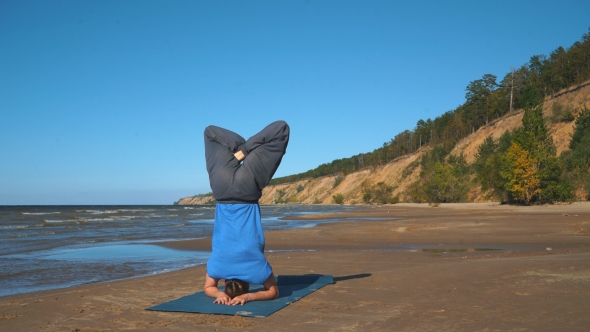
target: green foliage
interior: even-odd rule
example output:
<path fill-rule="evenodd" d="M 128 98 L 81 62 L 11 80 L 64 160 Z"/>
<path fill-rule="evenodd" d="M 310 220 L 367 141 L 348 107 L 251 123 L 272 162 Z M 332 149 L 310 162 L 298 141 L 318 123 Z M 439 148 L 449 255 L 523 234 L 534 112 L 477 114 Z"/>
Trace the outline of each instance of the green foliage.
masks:
<path fill-rule="evenodd" d="M 203 199 L 203 200 L 207 199 L 204 204 L 209 205 L 215 205 L 217 202 L 215 198 L 213 197 L 213 193 L 211 192 L 210 192 L 203 194 L 199 194 L 192 196 L 192 198 L 196 198 Z"/>
<path fill-rule="evenodd" d="M 576 189 L 583 190 L 587 193 L 587 199 L 590 199 L 590 175 L 589 171 L 590 165 L 590 109 L 584 108 L 580 113 L 576 120 L 574 127 L 574 131 L 571 136 L 571 140 L 569 146 L 571 150 L 562 153 L 561 158 L 565 166 L 564 174 Z"/>
<path fill-rule="evenodd" d="M 295 196 L 297 195 L 293 195 L 291 196 L 287 199 L 286 200 L 285 202 L 288 203 L 294 203 L 299 202 L 299 199 Z"/>
<path fill-rule="evenodd" d="M 378 182 L 374 190 L 375 196 L 374 200 L 378 203 L 381 204 L 385 204 L 389 203 L 390 198 L 393 191 L 393 187 L 387 185 L 383 182 Z"/>
<path fill-rule="evenodd" d="M 304 186 L 300 184 L 296 189 L 297 193 L 299 193 L 304 190 Z"/>
<path fill-rule="evenodd" d="M 333 188 L 335 188 L 344 180 L 345 176 L 343 175 L 338 175 L 335 179 L 333 184 Z"/>
<path fill-rule="evenodd" d="M 522 120 L 523 126 L 515 130 L 513 134 L 506 132 L 497 143 L 491 137 L 487 138 L 479 148 L 474 165 L 477 180 L 484 191 L 488 191 L 490 197 L 495 197 L 504 202 L 525 204 L 538 203 L 551 203 L 557 201 L 570 201 L 573 197 L 573 188 L 564 171 L 564 164 L 562 160 L 557 158 L 554 144 L 543 117 L 542 109 L 539 105 L 540 100 L 538 95 L 532 87 L 527 87 L 524 92 L 523 103 L 525 107 L 525 112 Z"/>
<path fill-rule="evenodd" d="M 192 198 L 202 198 L 209 197 L 209 196 L 213 197 L 213 193 L 211 192 L 207 192 L 209 193 L 201 194 L 193 195 Z"/>
<path fill-rule="evenodd" d="M 279 198 L 281 198 L 285 195 L 285 191 L 281 189 L 280 188 L 277 192 L 279 196 Z"/>
<path fill-rule="evenodd" d="M 552 123 L 565 122 L 570 122 L 576 119 L 572 111 L 564 107 L 561 103 L 557 102 L 556 102 L 552 105 L 551 109 L 552 115 L 550 119 Z"/>
<path fill-rule="evenodd" d="M 373 203 L 380 204 L 394 204 L 399 202 L 399 196 L 392 196 L 393 191 L 397 188 L 389 186 L 383 182 L 380 182 L 374 185 L 370 185 L 369 181 L 365 181 L 361 186 L 361 188 L 363 195 L 363 202 L 367 204 Z"/>
<path fill-rule="evenodd" d="M 469 188 L 468 185 L 469 180 L 470 168 L 463 155 L 456 156 L 450 155 L 445 162 L 445 157 L 450 149 L 448 150 L 441 146 L 435 148 L 429 153 L 424 155 L 421 161 L 422 168 L 419 180 L 410 185 L 406 193 L 412 201 L 417 202 L 439 203 L 458 202 L 462 202 L 466 201 Z"/>
<path fill-rule="evenodd" d="M 501 137 L 500 142 L 496 143 L 491 136 L 487 137 L 479 148 L 473 167 L 476 174 L 476 179 L 481 186 L 483 191 L 489 191 L 488 199 L 493 197 L 503 201 L 507 201 L 507 193 L 505 187 L 505 181 L 499 172 L 502 168 L 502 153 L 509 149 L 504 147 L 507 144 L 511 144 L 511 136 L 509 132 L 507 132 Z"/>
<path fill-rule="evenodd" d="M 334 203 L 342 205 L 344 201 L 344 196 L 341 194 L 337 194 L 333 196 L 332 195 L 333 201 Z"/>
<path fill-rule="evenodd" d="M 505 131 L 503 135 L 500 138 L 498 144 L 498 152 L 503 153 L 507 152 L 512 143 L 513 138 L 512 133 L 508 132 L 510 131 Z"/>
<path fill-rule="evenodd" d="M 542 191 L 538 200 L 545 202 L 565 199 L 569 184 L 572 180 L 576 189 L 590 188 L 590 180 L 588 174 L 588 161 L 590 141 L 582 129 L 576 131 L 572 137 L 571 152 L 564 154 L 559 160 L 555 160 L 555 151 L 543 119 L 539 117 L 540 105 L 544 97 L 553 96 L 562 89 L 587 81 L 590 77 L 588 58 L 590 51 L 590 31 L 567 49 L 560 46 L 548 55 L 533 55 L 529 62 L 510 72 L 498 83 L 495 75 L 489 74 L 470 82 L 466 88 L 465 103 L 433 119 L 418 120 L 413 130 L 404 130 L 375 150 L 326 163 L 305 172 L 270 180 L 271 185 L 294 182 L 302 179 L 315 178 L 337 174 L 343 176 L 367 167 L 379 166 L 416 151 L 426 145 L 438 149 L 445 157 L 455 143 L 483 125 L 509 112 L 511 101 L 515 110 L 521 108 L 526 110 L 523 123 L 528 129 L 517 130 L 514 134 L 505 133 L 497 143 L 496 151 L 490 155 L 483 152 L 475 167 L 478 181 L 502 201 L 508 200 L 507 193 L 499 172 L 506 154 L 514 141 L 530 155 L 539 173 Z M 408 189 L 415 201 L 425 201 L 434 197 L 460 197 L 443 190 L 445 181 L 463 173 L 452 169 L 461 167 L 448 164 L 436 154 L 431 154 L 428 159 L 423 158 L 421 164 L 428 167 L 421 173 L 439 179 L 441 188 L 427 190 L 423 180 Z M 572 121 L 572 112 L 557 105 L 552 111 L 551 121 Z M 581 128 L 589 128 L 587 117 L 580 116 L 576 124 Z M 403 172 L 406 177 L 418 166 L 412 162 Z M 371 193 L 362 199 L 369 201 L 374 199 Z M 487 176 L 483 176 L 487 169 L 491 171 Z M 447 172 L 444 167 L 448 167 L 453 171 Z M 433 195 L 436 190 L 440 196 Z"/>
<path fill-rule="evenodd" d="M 420 164 L 420 160 L 416 160 L 408 164 L 408 165 L 404 170 L 402 173 L 402 178 L 405 178 L 411 175 L 414 171 Z"/>
<path fill-rule="evenodd" d="M 450 152 L 452 150 L 452 146 L 448 148 L 445 148 L 445 146 L 441 144 L 436 146 L 428 153 L 423 155 L 421 159 L 420 163 L 422 167 L 428 167 L 430 164 L 438 162 L 439 163 L 444 163 L 446 157 Z"/>
<path fill-rule="evenodd" d="M 494 91 L 499 87 L 496 81 L 496 76 L 489 74 L 485 74 L 481 79 L 473 81 L 466 87 L 466 101 L 461 112 L 462 120 L 466 123 L 473 129 L 487 123 L 489 119 L 494 117 L 495 99 L 491 98 Z"/>
<path fill-rule="evenodd" d="M 493 175 L 494 165 L 490 161 L 492 157 L 496 152 L 498 148 L 498 144 L 494 142 L 492 137 L 490 134 L 479 147 L 476 155 L 476 159 L 473 165 L 474 170 L 476 173 L 476 177 L 482 187 L 482 190 L 486 191 L 493 186 L 494 179 Z"/>
<path fill-rule="evenodd" d="M 446 150 L 456 142 L 487 123 L 509 112 L 511 100 L 515 109 L 524 108 L 530 113 L 536 112 L 544 97 L 555 95 L 559 90 L 590 79 L 590 66 L 588 66 L 588 56 L 590 52 L 590 31 L 568 48 L 559 47 L 548 55 L 536 55 L 531 57 L 529 62 L 510 72 L 498 84 L 496 75 L 486 74 L 481 78 L 470 82 L 466 88 L 465 103 L 453 110 L 448 111 L 434 119 L 418 120 L 413 130 L 404 130 L 372 152 L 358 154 L 348 158 L 339 159 L 326 163 L 306 172 L 270 180 L 271 185 L 293 182 L 298 180 L 338 174 L 345 175 L 367 167 L 383 165 L 399 157 L 416 151 L 423 146 L 428 145 L 432 147 L 441 146 Z M 538 140 L 546 129 L 536 117 L 524 114 L 538 122 L 530 124 L 536 126 L 537 130 L 515 133 L 515 141 L 534 158 L 542 169 L 544 163 L 550 163 L 551 154 L 549 141 Z M 505 154 L 513 142 L 509 135 L 499 140 L 497 154 Z M 569 110 L 557 110 L 552 121 L 569 121 L 571 115 Z M 537 152 L 532 150 L 532 146 L 526 142 L 533 142 L 543 148 Z M 540 173 L 542 179 L 547 175 Z M 414 170 L 408 167 L 407 171 Z"/>
<path fill-rule="evenodd" d="M 372 195 L 370 191 L 368 191 L 363 193 L 363 202 L 367 204 L 371 203 L 372 199 Z"/>
<path fill-rule="evenodd" d="M 400 202 L 400 198 L 399 195 L 396 195 L 388 199 L 388 204 L 396 204 Z"/>
<path fill-rule="evenodd" d="M 527 110 L 532 110 L 538 108 L 538 106 L 542 104 L 543 100 L 543 96 L 534 84 L 528 83 L 524 90 L 521 103 L 523 109 Z"/>
<path fill-rule="evenodd" d="M 524 149 L 529 155 L 540 180 L 540 192 L 538 198 L 540 203 L 551 203 L 557 201 L 565 201 L 570 200 L 573 196 L 571 183 L 563 175 L 563 164 L 562 160 L 556 157 L 556 150 L 551 136 L 545 122 L 542 112 L 542 108 L 530 101 L 525 109 L 525 113 L 522 120 L 523 126 L 515 131 L 513 135 L 513 141 Z"/>
<path fill-rule="evenodd" d="M 590 137 L 590 109 L 585 107 L 580 113 L 575 122 L 574 129 L 569 146 L 571 150 L 577 150 L 579 145 L 584 145 L 583 140 L 588 137 Z"/>
<path fill-rule="evenodd" d="M 579 143 L 574 150 L 572 150 L 571 158 L 567 161 L 568 169 L 573 170 L 583 171 L 587 171 L 590 166 L 590 136 L 586 136 L 581 139 Z"/>
<path fill-rule="evenodd" d="M 542 168 L 542 164 L 551 156 L 555 156 L 556 152 L 552 137 L 549 132 L 542 114 L 542 108 L 537 106 L 533 108 L 525 108 L 525 112 L 522 119 L 523 126 L 517 129 L 513 133 L 513 141 L 529 153 L 534 160 L 538 163 L 537 168 Z"/>
<path fill-rule="evenodd" d="M 543 203 L 564 202 L 573 201 L 575 197 L 574 194 L 574 188 L 570 177 L 565 170 L 565 164 L 561 158 L 552 157 L 547 160 L 544 166 L 544 169 L 540 171 L 541 179 L 541 186 L 542 190 L 540 196 L 540 202 Z"/>
<path fill-rule="evenodd" d="M 313 204 L 321 204 L 321 202 L 317 197 L 315 198 L 314 199 Z"/>

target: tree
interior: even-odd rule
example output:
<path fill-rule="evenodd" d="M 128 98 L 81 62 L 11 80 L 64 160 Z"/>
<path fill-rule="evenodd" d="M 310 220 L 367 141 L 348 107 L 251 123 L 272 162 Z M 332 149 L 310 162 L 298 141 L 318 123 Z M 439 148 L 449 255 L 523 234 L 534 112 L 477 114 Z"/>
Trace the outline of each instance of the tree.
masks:
<path fill-rule="evenodd" d="M 293 182 L 298 180 L 338 174 L 346 175 L 364 167 L 381 165 L 403 155 L 414 152 L 426 143 L 432 146 L 439 144 L 450 146 L 484 124 L 510 111 L 510 100 L 512 95 L 513 109 L 523 108 L 532 110 L 542 102 L 543 98 L 559 91 L 559 89 L 590 80 L 590 30 L 569 48 L 559 47 L 548 56 L 542 55 L 532 56 L 527 64 L 522 65 L 518 70 L 513 70 L 502 80 L 501 84 L 496 84 L 496 76 L 487 74 L 469 83 L 465 90 L 466 103 L 452 110 L 447 111 L 433 120 L 419 120 L 414 130 L 403 131 L 374 151 L 336 160 L 320 165 L 314 169 L 301 173 L 271 180 L 272 185 Z M 527 147 L 521 146 L 530 153 L 534 152 Z M 548 160 L 548 164 L 553 162 Z"/>
<path fill-rule="evenodd" d="M 342 205 L 344 201 L 344 196 L 341 194 L 337 194 L 332 197 L 335 204 L 339 204 Z"/>
<path fill-rule="evenodd" d="M 491 136 L 487 137 L 479 148 L 476 156 L 476 160 L 473 165 L 477 179 L 481 186 L 483 191 L 488 191 L 487 198 L 495 197 L 502 202 L 509 202 L 509 194 L 506 189 L 506 181 L 501 174 L 502 169 L 506 168 L 503 164 L 505 161 L 505 156 L 512 143 L 512 134 L 507 130 L 496 143 Z"/>
<path fill-rule="evenodd" d="M 491 158 L 495 155 L 498 148 L 498 144 L 494 140 L 490 134 L 479 147 L 476 155 L 476 159 L 473 165 L 478 180 L 482 187 L 482 190 L 485 191 L 489 190 L 493 185 L 494 165 L 490 162 Z"/>
<path fill-rule="evenodd" d="M 472 128 L 476 128 L 484 124 L 489 120 L 490 114 L 494 113 L 491 107 L 491 95 L 499 86 L 496 82 L 496 76 L 491 74 L 485 74 L 481 79 L 470 82 L 466 89 L 466 96 L 465 94 L 466 101 L 462 119 L 469 124 Z"/>
<path fill-rule="evenodd" d="M 571 140 L 569 146 L 571 150 L 563 153 L 561 157 L 565 164 L 566 174 L 570 181 L 574 183 L 577 189 L 586 191 L 586 195 L 587 199 L 590 199 L 590 175 L 589 171 L 590 167 L 590 109 L 584 108 L 580 113 L 576 120 L 574 127 L 574 131 L 571 136 Z"/>
<path fill-rule="evenodd" d="M 574 127 L 574 131 L 571 136 L 571 140 L 569 146 L 570 150 L 577 150 L 580 145 L 583 144 L 583 140 L 587 137 L 590 137 L 590 109 L 584 107 L 584 108 L 576 119 Z"/>
<path fill-rule="evenodd" d="M 511 200 L 525 204 L 529 204 L 535 200 L 541 192 L 539 176 L 533 160 L 527 151 L 522 148 L 519 144 L 513 142 L 505 156 L 506 161 L 504 165 L 508 166 L 500 173 L 507 181 L 505 187 L 510 196 Z"/>
<path fill-rule="evenodd" d="M 541 105 L 542 100 L 536 92 L 534 87 L 530 86 L 525 90 L 524 99 L 525 112 L 522 119 L 523 127 L 516 130 L 513 135 L 513 142 L 525 151 L 529 157 L 528 162 L 532 163 L 536 174 L 539 178 L 539 195 L 534 197 L 542 203 L 551 203 L 555 201 L 562 201 L 569 200 L 573 195 L 571 185 L 563 175 L 563 165 L 561 160 L 556 157 L 556 149 L 551 136 L 545 122 Z M 524 195 L 524 199 L 528 199 L 528 195 Z M 526 200 L 527 205 L 532 201 Z M 517 167 L 513 162 L 512 167 Z M 523 165 L 519 165 L 518 167 L 524 167 Z"/>

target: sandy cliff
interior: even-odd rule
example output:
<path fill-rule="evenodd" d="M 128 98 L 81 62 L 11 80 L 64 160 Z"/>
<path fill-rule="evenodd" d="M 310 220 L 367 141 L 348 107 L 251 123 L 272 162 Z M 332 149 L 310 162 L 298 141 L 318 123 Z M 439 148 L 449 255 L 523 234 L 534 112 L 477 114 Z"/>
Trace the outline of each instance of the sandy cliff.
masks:
<path fill-rule="evenodd" d="M 333 202 L 333 195 L 343 194 L 345 204 L 357 204 L 362 203 L 362 194 L 361 187 L 364 181 L 373 184 L 383 182 L 388 185 L 394 187 L 393 195 L 399 195 L 403 202 L 403 195 L 408 185 L 415 181 L 421 172 L 419 166 L 403 174 L 407 167 L 413 162 L 418 160 L 430 148 L 424 147 L 415 153 L 398 158 L 381 167 L 370 167 L 347 175 L 338 185 L 334 186 L 337 175 L 327 176 L 319 178 L 301 180 L 296 182 L 265 187 L 260 202 L 264 204 L 273 204 L 279 197 L 284 200 L 291 199 L 306 205 L 314 203 L 329 204 Z M 482 127 L 477 131 L 461 140 L 453 150 L 452 154 L 464 154 L 468 162 L 473 162 L 478 148 L 487 136 L 492 135 L 496 140 L 507 130 L 511 131 L 521 126 L 523 111 L 517 110 Z M 583 106 L 590 108 L 590 80 L 583 84 L 565 89 L 556 94 L 554 98 L 546 98 L 544 105 L 545 116 L 550 117 L 554 103 L 560 103 L 563 107 L 573 110 L 576 115 Z M 570 135 L 573 131 L 574 122 L 560 122 L 553 124 L 548 120 L 558 154 L 568 149 Z M 211 197 L 204 197 L 189 197 L 179 200 L 179 204 L 205 204 L 211 201 Z M 470 193 L 470 200 L 478 202 L 485 201 L 477 189 Z"/>

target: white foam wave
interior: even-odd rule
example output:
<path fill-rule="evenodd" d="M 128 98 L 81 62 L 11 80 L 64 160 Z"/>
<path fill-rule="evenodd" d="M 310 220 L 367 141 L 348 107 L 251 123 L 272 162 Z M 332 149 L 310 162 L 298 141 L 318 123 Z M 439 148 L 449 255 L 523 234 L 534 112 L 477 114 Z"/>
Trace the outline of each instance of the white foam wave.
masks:
<path fill-rule="evenodd" d="M 7 225 L 5 226 L 0 226 L 0 229 L 21 229 L 28 228 L 28 226 L 22 225 Z"/>
<path fill-rule="evenodd" d="M 38 215 L 55 214 L 59 214 L 62 212 L 21 212 L 22 214 L 27 215 Z"/>
<path fill-rule="evenodd" d="M 120 221 L 131 220 L 136 218 L 140 218 L 137 216 L 108 216 L 110 217 L 106 217 L 100 218 L 102 217 L 92 218 L 80 218 L 81 221 L 89 222 L 102 221 Z"/>
<path fill-rule="evenodd" d="M 97 214 L 101 214 L 116 213 L 119 211 L 115 210 L 76 210 L 76 212 L 84 213 Z"/>

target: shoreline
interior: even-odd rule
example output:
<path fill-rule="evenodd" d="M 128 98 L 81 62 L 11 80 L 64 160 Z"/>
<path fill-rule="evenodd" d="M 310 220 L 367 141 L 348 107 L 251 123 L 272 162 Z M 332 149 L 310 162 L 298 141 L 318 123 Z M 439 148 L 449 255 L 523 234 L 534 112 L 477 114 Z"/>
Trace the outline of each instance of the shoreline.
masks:
<path fill-rule="evenodd" d="M 567 326 L 567 330 L 582 330 L 589 325 L 590 295 L 590 202 L 562 205 L 522 207 L 471 203 L 431 207 L 427 205 L 403 204 L 365 207 L 333 214 L 296 216 L 296 219 L 343 218 L 357 219 L 380 218 L 372 220 L 325 223 L 314 227 L 265 232 L 267 255 L 276 275 L 317 273 L 333 275 L 338 281 L 264 319 L 194 314 L 147 312 L 146 307 L 202 290 L 205 271 L 204 265 L 148 276 L 0 297 L 0 329 L 13 331 L 46 330 L 103 330 L 135 328 L 178 330 L 201 328 L 283 330 L 302 328 L 315 330 L 326 329 L 379 330 L 394 326 L 402 330 L 458 330 L 524 328 L 547 330 Z M 210 239 L 204 239 L 153 243 L 167 247 L 184 250 L 210 249 Z M 478 252 L 477 248 L 504 249 Z M 451 252 L 451 248 L 468 251 Z"/>

